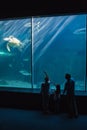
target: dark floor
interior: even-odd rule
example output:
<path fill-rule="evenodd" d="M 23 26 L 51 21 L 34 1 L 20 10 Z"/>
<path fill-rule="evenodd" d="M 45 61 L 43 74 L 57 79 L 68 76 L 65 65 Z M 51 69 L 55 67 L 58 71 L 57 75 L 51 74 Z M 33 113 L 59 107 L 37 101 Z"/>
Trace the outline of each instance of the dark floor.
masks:
<path fill-rule="evenodd" d="M 0 109 L 0 130 L 87 130 L 87 115 L 79 115 L 79 117 L 78 118 L 70 119 L 68 118 L 66 114 L 55 115 L 53 114 L 47 115 L 43 115 L 41 111 L 22 110 L 17 109 L 1 108 Z"/>

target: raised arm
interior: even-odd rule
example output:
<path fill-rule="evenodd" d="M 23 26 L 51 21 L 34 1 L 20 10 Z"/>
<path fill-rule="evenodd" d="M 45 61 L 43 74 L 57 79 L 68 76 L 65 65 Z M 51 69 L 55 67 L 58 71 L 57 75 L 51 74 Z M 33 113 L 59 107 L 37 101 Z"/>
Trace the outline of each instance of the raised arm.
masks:
<path fill-rule="evenodd" d="M 48 75 L 46 71 L 44 71 L 45 76 L 48 77 Z"/>

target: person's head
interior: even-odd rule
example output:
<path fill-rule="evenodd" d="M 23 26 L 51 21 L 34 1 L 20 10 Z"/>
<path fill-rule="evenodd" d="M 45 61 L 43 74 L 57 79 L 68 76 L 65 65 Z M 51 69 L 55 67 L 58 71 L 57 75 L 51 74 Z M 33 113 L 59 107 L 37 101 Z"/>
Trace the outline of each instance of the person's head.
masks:
<path fill-rule="evenodd" d="M 72 76 L 68 73 L 65 74 L 65 79 L 69 80 L 71 77 Z"/>

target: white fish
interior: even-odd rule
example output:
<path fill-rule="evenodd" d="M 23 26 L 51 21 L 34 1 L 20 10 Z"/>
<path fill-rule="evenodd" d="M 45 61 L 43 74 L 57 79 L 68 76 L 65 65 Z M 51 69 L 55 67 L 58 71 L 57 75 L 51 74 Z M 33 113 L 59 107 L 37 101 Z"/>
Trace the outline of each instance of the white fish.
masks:
<path fill-rule="evenodd" d="M 12 56 L 12 54 L 11 53 L 7 53 L 2 51 L 0 51 L 0 56 Z"/>
<path fill-rule="evenodd" d="M 24 70 L 20 70 L 19 73 L 23 74 L 21 75 L 29 76 L 30 75 L 31 77 L 31 73 L 27 72 L 29 71 Z"/>
<path fill-rule="evenodd" d="M 86 32 L 86 28 L 81 28 L 76 30 L 75 29 L 74 34 L 85 34 Z"/>
<path fill-rule="evenodd" d="M 26 27 L 31 27 L 31 23 L 29 23 L 31 22 L 27 23 L 23 26 Z"/>

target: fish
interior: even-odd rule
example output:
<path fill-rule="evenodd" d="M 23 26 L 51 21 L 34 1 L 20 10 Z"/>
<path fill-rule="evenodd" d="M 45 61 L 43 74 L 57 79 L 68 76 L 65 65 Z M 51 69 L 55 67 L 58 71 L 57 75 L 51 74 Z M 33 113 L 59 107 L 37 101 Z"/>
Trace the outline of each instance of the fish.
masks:
<path fill-rule="evenodd" d="M 30 74 L 27 70 L 20 70 L 19 73 L 21 73 L 23 75 L 27 76 L 31 76 L 31 72 Z"/>
<path fill-rule="evenodd" d="M 12 56 L 12 54 L 11 53 L 3 52 L 5 51 L 0 51 L 0 56 Z"/>
<path fill-rule="evenodd" d="M 81 34 L 85 34 L 86 32 L 86 28 L 81 28 L 76 30 L 75 29 L 74 34 L 78 34 L 76 35 Z"/>
<path fill-rule="evenodd" d="M 29 23 L 31 22 L 27 23 L 23 26 L 26 27 L 31 27 L 31 23 Z"/>

